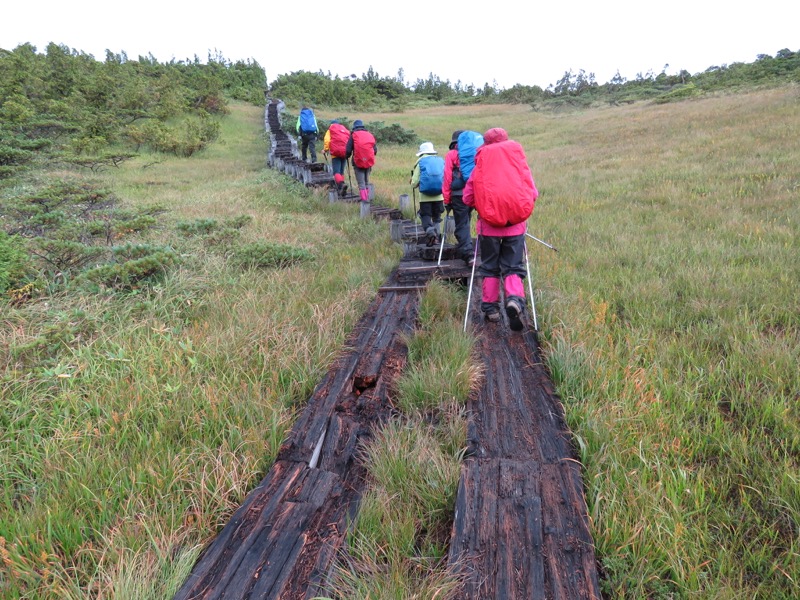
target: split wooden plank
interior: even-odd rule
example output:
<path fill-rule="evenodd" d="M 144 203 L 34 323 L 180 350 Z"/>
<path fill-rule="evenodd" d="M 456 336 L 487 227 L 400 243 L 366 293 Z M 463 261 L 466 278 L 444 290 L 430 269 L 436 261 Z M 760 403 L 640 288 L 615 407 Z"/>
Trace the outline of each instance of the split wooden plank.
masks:
<path fill-rule="evenodd" d="M 384 302 L 392 308 L 387 318 L 375 323 L 373 335 L 363 349 L 357 365 L 354 371 L 354 385 L 357 389 L 362 390 L 374 386 L 380 374 L 382 365 L 389 346 L 397 340 L 397 336 L 406 336 L 413 330 L 415 313 L 414 307 L 418 304 L 418 299 L 406 294 L 399 295 L 392 293 L 384 297 Z"/>
<path fill-rule="evenodd" d="M 490 459 L 469 459 L 463 464 L 450 551 L 450 563 L 464 578 L 460 597 L 467 599 L 506 598 L 520 598 L 543 599 L 547 597 L 545 584 L 541 500 L 538 489 L 539 468 L 536 462 L 494 458 Z"/>
<path fill-rule="evenodd" d="M 309 598 L 326 587 L 334 561 L 356 512 L 365 482 L 365 468 L 357 459 L 359 450 L 375 429 L 388 418 L 391 410 L 390 392 L 406 360 L 405 336 L 415 325 L 419 295 L 387 294 L 377 297 L 349 337 L 346 348 L 313 394 L 279 453 L 278 459 L 260 485 L 250 494 L 231 520 L 201 556 L 187 581 L 175 596 L 176 600 L 199 600 L 272 598 L 286 600 Z M 353 384 L 358 368 L 362 379 L 377 368 L 377 373 L 367 388 L 359 389 Z M 365 354 L 381 355 L 378 368 L 362 359 Z"/>

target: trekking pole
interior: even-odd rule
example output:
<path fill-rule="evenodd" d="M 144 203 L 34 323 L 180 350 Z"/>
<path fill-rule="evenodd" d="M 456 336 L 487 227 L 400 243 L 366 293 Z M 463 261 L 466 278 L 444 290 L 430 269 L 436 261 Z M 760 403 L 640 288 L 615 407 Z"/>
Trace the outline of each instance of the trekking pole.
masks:
<path fill-rule="evenodd" d="M 549 244 L 545 242 L 526 232 L 525 235 L 531 238 L 547 247 L 552 250 L 558 252 L 556 248 Z"/>
<path fill-rule="evenodd" d="M 443 229 L 441 236 L 442 237 L 441 242 L 439 254 L 438 256 L 437 267 L 441 265 L 441 262 L 445 240 L 447 232 L 447 225 L 449 217 L 449 207 L 445 212 L 445 217 Z"/>
<path fill-rule="evenodd" d="M 346 159 L 345 161 L 347 166 L 348 177 L 349 187 L 351 194 L 353 189 L 352 182 L 350 166 L 350 161 Z"/>
<path fill-rule="evenodd" d="M 472 293 L 474 277 L 475 273 L 475 265 L 477 261 L 478 245 L 478 240 L 476 240 L 474 252 L 473 263 L 471 273 L 469 288 L 466 311 L 465 314 L 464 327 L 463 331 L 466 332 L 467 326 Z"/>
<path fill-rule="evenodd" d="M 416 203 L 416 188 L 412 187 L 413 200 L 414 216 L 414 224 L 416 225 L 417 214 Z"/>
<path fill-rule="evenodd" d="M 534 327 L 534 331 L 538 331 L 538 326 L 532 284 L 530 268 L 527 245 L 524 241 L 523 243 L 525 252 L 526 264 L 528 283 L 529 293 L 531 300 L 531 308 L 533 317 Z"/>

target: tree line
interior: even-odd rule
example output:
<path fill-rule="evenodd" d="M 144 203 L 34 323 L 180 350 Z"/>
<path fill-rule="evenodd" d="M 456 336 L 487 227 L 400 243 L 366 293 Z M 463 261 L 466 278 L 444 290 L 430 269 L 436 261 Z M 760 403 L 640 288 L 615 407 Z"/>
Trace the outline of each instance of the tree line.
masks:
<path fill-rule="evenodd" d="M 333 107 L 388 108 L 402 109 L 418 102 L 461 104 L 479 102 L 532 104 L 535 108 L 567 104 L 586 105 L 594 102 L 623 103 L 646 99 L 670 101 L 720 89 L 800 81 L 800 53 L 783 48 L 773 56 L 761 53 L 753 63 L 735 63 L 709 67 L 701 73 L 691 74 L 684 69 L 673 75 L 667 74 L 668 64 L 659 72 L 638 73 L 633 79 L 626 79 L 619 72 L 608 82 L 600 84 L 594 74 L 581 69 L 576 72 L 569 70 L 557 81 L 546 88 L 519 84 L 507 89 L 500 89 L 495 82 L 478 86 L 445 80 L 430 72 L 428 78 L 405 82 L 403 68 L 394 76 L 381 76 L 371 68 L 359 77 L 354 74 L 344 77 L 319 72 L 299 71 L 278 76 L 272 83 L 269 90 L 270 95 L 286 100 Z"/>
<path fill-rule="evenodd" d="M 42 54 L 31 44 L 23 44 L 11 51 L 0 49 L 0 178 L 8 177 L 38 159 L 46 158 L 96 169 L 115 165 L 143 149 L 188 156 L 203 148 L 217 137 L 220 126 L 213 117 L 226 114 L 229 98 L 262 103 L 267 80 L 263 68 L 255 62 L 229 62 L 220 55 L 210 56 L 204 65 L 201 61 L 160 63 L 151 55 L 132 60 L 124 54 L 107 53 L 104 61 L 62 45 L 50 43 Z"/>

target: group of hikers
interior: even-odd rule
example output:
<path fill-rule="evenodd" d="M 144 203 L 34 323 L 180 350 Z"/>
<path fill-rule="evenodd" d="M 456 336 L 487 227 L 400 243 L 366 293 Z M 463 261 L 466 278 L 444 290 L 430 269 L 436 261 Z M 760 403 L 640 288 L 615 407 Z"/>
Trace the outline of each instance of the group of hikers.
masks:
<path fill-rule="evenodd" d="M 375 138 L 365 127 L 360 119 L 354 120 L 352 132 L 335 118 L 326 131 L 323 142 L 323 152 L 326 157 L 330 156 L 334 180 L 339 196 L 345 197 L 348 187 L 345 183 L 344 170 L 351 156 L 361 202 L 369 202 L 369 176 L 378 150 Z M 314 112 L 308 107 L 304 105 L 297 120 L 296 130 L 301 140 L 301 152 L 303 161 L 307 160 L 309 152 L 313 163 L 317 159 L 315 143 L 318 135 L 318 128 Z"/>
<path fill-rule="evenodd" d="M 502 283 L 505 300 L 505 310 L 512 330 L 523 330 L 522 316 L 526 305 L 523 281 L 527 274 L 525 237 L 527 233 L 527 220 L 532 213 L 538 192 L 522 146 L 510 138 L 503 128 L 491 128 L 483 134 L 468 130 L 454 130 L 445 158 L 440 157 L 432 142 L 426 141 L 419 146 L 409 182 L 415 197 L 419 190 L 419 215 L 428 247 L 442 242 L 441 217 L 453 214 L 458 255 L 473 271 L 480 250 L 479 274 L 482 278 L 481 309 L 487 322 L 501 321 L 500 292 Z M 361 120 L 354 121 L 352 132 L 334 119 L 324 137 L 324 153 L 331 156 L 335 183 L 340 195 L 347 193 L 343 170 L 351 155 L 362 202 L 369 202 L 368 180 L 377 152 L 375 138 L 364 126 Z M 304 106 L 297 122 L 297 130 L 301 137 L 303 161 L 310 149 L 312 161 L 316 161 L 314 142 L 317 132 L 312 110 Z M 477 212 L 477 246 L 473 242 L 471 231 L 472 211 Z"/>

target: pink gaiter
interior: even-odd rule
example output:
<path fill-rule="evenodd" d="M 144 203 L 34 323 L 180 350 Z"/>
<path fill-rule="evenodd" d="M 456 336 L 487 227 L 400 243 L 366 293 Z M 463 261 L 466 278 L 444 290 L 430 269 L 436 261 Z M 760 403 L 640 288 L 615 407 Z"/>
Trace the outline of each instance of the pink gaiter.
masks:
<path fill-rule="evenodd" d="M 504 286 L 506 298 L 513 296 L 517 296 L 523 298 L 525 297 L 525 292 L 523 282 L 520 276 L 512 273 L 504 278 Z"/>
<path fill-rule="evenodd" d="M 493 303 L 498 302 L 499 298 L 500 284 L 500 279 L 495 277 L 484 277 L 482 287 L 482 301 L 484 302 Z"/>

